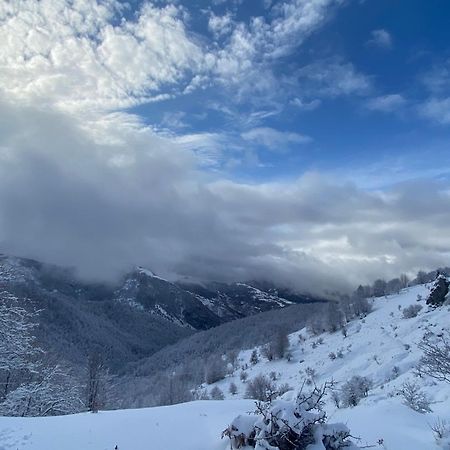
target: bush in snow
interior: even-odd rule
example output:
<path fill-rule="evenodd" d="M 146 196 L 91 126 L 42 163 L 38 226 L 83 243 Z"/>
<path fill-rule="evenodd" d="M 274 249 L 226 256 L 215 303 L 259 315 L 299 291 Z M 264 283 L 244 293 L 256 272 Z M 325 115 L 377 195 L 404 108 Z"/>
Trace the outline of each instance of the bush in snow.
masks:
<path fill-rule="evenodd" d="M 421 310 L 422 310 L 422 306 L 418 304 L 413 304 L 403 309 L 403 317 L 404 319 L 408 319 L 416 317 Z"/>
<path fill-rule="evenodd" d="M 224 395 L 221 389 L 217 386 L 214 386 L 210 392 L 210 398 L 213 400 L 222 400 L 224 399 Z"/>
<path fill-rule="evenodd" d="M 245 383 L 248 378 L 248 373 L 244 371 L 241 371 L 240 376 L 240 380 Z"/>
<path fill-rule="evenodd" d="M 310 394 L 306 395 L 301 392 L 292 400 L 280 399 L 267 403 L 258 402 L 254 415 L 241 415 L 235 418 L 222 434 L 222 437 L 228 437 L 231 441 L 232 448 L 237 449 L 247 446 L 260 450 L 303 450 L 315 448 L 324 450 L 357 449 L 356 445 L 350 441 L 350 431 L 344 424 L 327 424 L 326 415 L 322 408 L 324 396 L 328 388 L 326 384 L 323 388 L 315 388 Z"/>
<path fill-rule="evenodd" d="M 212 384 L 222 379 L 226 376 L 227 371 L 227 367 L 226 363 L 221 356 L 213 357 L 209 358 L 205 368 L 205 380 L 207 384 Z"/>
<path fill-rule="evenodd" d="M 352 407 L 357 405 L 362 398 L 367 396 L 369 391 L 372 386 L 372 382 L 369 378 L 360 376 L 354 376 L 342 386 L 341 391 L 341 399 L 343 406 L 347 407 L 351 406 Z"/>
<path fill-rule="evenodd" d="M 236 395 L 238 391 L 238 389 L 235 383 L 233 381 L 231 384 L 230 382 L 229 389 L 229 393 L 233 395 Z"/>
<path fill-rule="evenodd" d="M 206 389 L 196 389 L 193 393 L 193 399 L 196 400 L 210 400 L 210 397 Z"/>
<path fill-rule="evenodd" d="M 277 390 L 279 396 L 281 396 L 285 394 L 287 392 L 293 390 L 293 389 L 288 383 L 284 383 L 278 387 Z"/>
<path fill-rule="evenodd" d="M 252 365 L 256 365 L 259 362 L 258 353 L 256 349 L 254 349 L 251 354 L 250 358 L 250 362 Z"/>
<path fill-rule="evenodd" d="M 274 359 L 280 359 L 285 356 L 289 349 L 289 341 L 287 333 L 281 330 L 277 330 L 271 341 L 263 347 L 262 352 L 265 357 L 270 361 Z"/>
<path fill-rule="evenodd" d="M 450 283 L 444 275 L 439 274 L 434 282 L 429 295 L 426 301 L 426 304 L 435 307 L 441 306 L 445 301 L 447 295 L 449 291 L 449 287 Z"/>
<path fill-rule="evenodd" d="M 440 418 L 438 418 L 436 422 L 431 425 L 431 429 L 435 438 L 437 444 L 444 450 L 450 449 L 450 426 L 447 421 Z"/>
<path fill-rule="evenodd" d="M 425 335 L 418 347 L 423 351 L 423 355 L 419 363 L 418 370 L 419 374 L 425 374 L 440 381 L 445 381 L 450 383 L 450 333 L 448 332 L 436 337 L 430 334 Z"/>
<path fill-rule="evenodd" d="M 276 385 L 266 376 L 261 373 L 248 382 L 246 392 L 246 397 L 249 398 L 261 401 L 268 401 L 275 397 L 278 393 L 277 394 Z"/>
<path fill-rule="evenodd" d="M 426 395 L 426 394 L 421 391 L 419 387 L 416 383 L 408 382 L 404 382 L 399 391 L 400 395 L 403 397 L 405 405 L 418 412 L 421 413 L 431 412 L 430 401 Z"/>

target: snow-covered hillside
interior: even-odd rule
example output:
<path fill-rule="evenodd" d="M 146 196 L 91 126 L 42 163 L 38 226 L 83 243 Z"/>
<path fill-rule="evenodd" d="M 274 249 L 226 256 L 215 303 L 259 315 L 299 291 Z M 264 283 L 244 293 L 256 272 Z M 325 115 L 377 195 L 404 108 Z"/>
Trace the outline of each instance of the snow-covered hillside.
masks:
<path fill-rule="evenodd" d="M 450 421 L 450 383 L 438 382 L 428 377 L 418 378 L 414 372 L 422 353 L 417 346 L 428 329 L 437 335 L 450 327 L 450 306 L 429 310 L 424 300 L 429 293 L 428 286 L 420 285 L 403 290 L 400 294 L 374 299 L 373 304 L 374 310 L 365 318 L 349 322 L 347 338 L 340 332 L 312 336 L 304 329 L 290 336 L 292 358 L 290 362 L 283 360 L 268 361 L 263 356 L 255 366 L 249 363 L 252 349 L 240 353 L 240 364 L 248 363 L 246 383 L 240 380 L 241 369 L 237 370 L 231 375 L 211 386 L 204 386 L 209 392 L 216 385 L 222 390 L 226 399 L 244 398 L 249 381 L 258 374 L 275 375 L 277 386 L 287 383 L 296 390 L 312 374 L 316 385 L 333 379 L 338 383 L 337 388 L 354 375 L 367 376 L 373 381 L 373 387 L 366 398 L 353 408 L 337 408 L 329 398 L 326 408 L 330 421 L 346 423 L 354 436 L 362 437 L 361 445 L 375 445 L 382 438 L 383 444 L 379 447 L 391 450 L 429 450 L 441 448 L 435 442 L 431 427 L 438 419 Z M 430 399 L 432 412 L 425 414 L 418 413 L 407 407 L 398 392 L 406 381 L 415 382 Z M 403 309 L 412 304 L 419 304 L 424 307 L 415 318 L 403 319 Z M 230 394 L 229 387 L 232 382 L 237 386 L 237 394 Z M 422 301 L 417 301 L 418 295 L 422 297 Z"/>
<path fill-rule="evenodd" d="M 0 418 L 0 450 L 114 450 L 115 446 L 120 450 L 224 450 L 229 444 L 220 438 L 221 433 L 231 419 L 237 414 L 252 409 L 253 402 L 248 400 L 239 401 L 200 401 L 171 406 L 144 409 L 101 412 L 96 414 L 86 413 L 67 416 L 40 418 Z"/>
<path fill-rule="evenodd" d="M 260 354 L 258 363 L 252 365 L 249 361 L 253 349 L 242 351 L 239 355 L 237 368 L 224 379 L 214 384 L 202 387 L 209 392 L 217 386 L 224 392 L 225 400 L 198 401 L 174 406 L 47 418 L 0 418 L 0 450 L 113 450 L 116 444 L 119 450 L 209 450 L 229 448 L 229 442 L 220 439 L 220 434 L 236 415 L 254 410 L 254 401 L 244 399 L 249 382 L 257 375 L 262 374 L 275 378 L 278 386 L 287 383 L 296 391 L 309 377 L 318 385 L 334 379 L 338 388 L 354 375 L 367 376 L 373 381 L 373 387 L 357 406 L 337 408 L 330 396 L 325 406 L 330 422 L 345 422 L 353 435 L 361 438 L 357 445 L 392 450 L 450 450 L 449 442 L 437 444 L 431 428 L 438 421 L 450 423 L 450 383 L 440 382 L 426 376 L 419 378 L 415 371 L 422 352 L 417 346 L 425 334 L 430 331 L 437 335 L 450 328 L 450 308 L 446 306 L 429 310 L 424 300 L 429 292 L 427 285 L 419 285 L 404 290 L 399 294 L 373 300 L 374 310 L 363 319 L 354 320 L 347 325 L 347 337 L 340 331 L 311 337 L 304 328 L 289 336 L 292 359 L 269 361 Z M 409 381 L 415 383 L 430 400 L 431 413 L 418 413 L 405 405 L 403 397 L 398 393 L 404 383 Z M 423 306 L 416 317 L 403 319 L 403 310 L 413 304 Z M 237 394 L 231 394 L 228 389 L 233 382 L 237 388 Z M 243 367 L 248 376 L 247 381 L 241 381 Z"/>

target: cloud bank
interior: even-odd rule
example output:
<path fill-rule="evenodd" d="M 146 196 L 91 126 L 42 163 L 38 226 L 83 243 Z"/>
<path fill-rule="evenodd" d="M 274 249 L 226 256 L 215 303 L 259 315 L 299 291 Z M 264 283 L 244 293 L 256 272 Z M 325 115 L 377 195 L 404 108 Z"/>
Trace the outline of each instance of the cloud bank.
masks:
<path fill-rule="evenodd" d="M 242 94 L 273 90 L 271 62 L 292 51 L 293 40 L 299 45 L 326 20 L 336 3 L 329 0 L 290 1 L 278 3 L 272 8 L 271 19 L 254 18 L 246 25 L 231 18 L 211 16 L 209 26 L 218 39 L 210 44 L 188 30 L 189 14 L 182 6 L 146 4 L 130 19 L 121 3 L 84 1 L 77 2 L 20 0 L 0 5 L 0 251 L 76 267 L 84 278 L 110 279 L 137 263 L 168 277 L 226 281 L 262 278 L 285 283 L 303 290 L 345 289 L 353 284 L 445 263 L 450 253 L 450 196 L 445 184 L 418 182 L 395 186 L 382 192 L 365 190 L 328 174 L 310 172 L 290 181 L 250 183 L 228 178 L 218 170 L 204 170 L 226 156 L 228 142 L 220 134 L 196 132 L 176 135 L 159 132 L 126 108 L 183 95 L 209 85 L 235 87 L 237 102 Z M 371 80 L 344 61 L 333 59 L 307 64 L 296 76 L 317 98 L 371 93 Z M 241 134 L 244 140 L 276 150 L 288 144 L 299 144 L 304 152 L 310 139 L 303 135 L 255 125 Z M 372 108 L 384 111 L 402 99 L 390 95 L 374 102 Z M 175 115 L 165 119 L 183 129 L 185 116 Z M 297 99 L 299 104 L 317 107 L 321 101 Z"/>

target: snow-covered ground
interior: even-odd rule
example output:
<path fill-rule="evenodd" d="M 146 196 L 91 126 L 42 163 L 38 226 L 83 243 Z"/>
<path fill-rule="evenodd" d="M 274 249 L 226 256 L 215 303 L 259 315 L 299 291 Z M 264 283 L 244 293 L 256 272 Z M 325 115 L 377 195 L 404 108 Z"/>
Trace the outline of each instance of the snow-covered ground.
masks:
<path fill-rule="evenodd" d="M 224 450 L 230 444 L 225 440 L 220 439 L 221 433 L 234 416 L 253 408 L 253 402 L 248 400 L 238 401 L 198 401 L 174 406 L 129 410 L 102 412 L 95 414 L 86 413 L 66 416 L 43 418 L 0 418 L 0 450 L 114 450 L 115 446 L 120 450 Z"/>
<path fill-rule="evenodd" d="M 428 377 L 418 378 L 414 373 L 421 354 L 417 346 L 428 329 L 436 334 L 450 328 L 450 307 L 446 306 L 433 310 L 426 307 L 425 300 L 429 292 L 427 285 L 420 285 L 403 290 L 400 294 L 375 299 L 373 312 L 363 319 L 353 321 L 349 324 L 347 338 L 340 331 L 312 337 L 303 329 L 291 335 L 290 340 L 293 357 L 289 363 L 285 360 L 269 361 L 263 358 L 255 365 L 248 364 L 248 380 L 261 373 L 268 375 L 272 372 L 276 373 L 278 385 L 286 383 L 297 389 L 306 378 L 305 369 L 310 367 L 317 374 L 314 381 L 317 385 L 333 379 L 340 384 L 355 375 L 366 376 L 373 380 L 374 386 L 369 395 L 353 408 L 336 408 L 330 398 L 326 408 L 330 421 L 346 423 L 354 436 L 362 437 L 359 445 L 375 445 L 381 438 L 384 444 L 378 447 L 393 450 L 427 450 L 442 449 L 435 442 L 431 427 L 439 418 L 450 423 L 450 384 L 436 381 Z M 420 414 L 405 406 L 398 392 L 405 381 L 412 381 L 418 384 L 431 400 L 432 413 Z M 240 380 L 240 369 L 234 374 L 206 388 L 210 390 L 216 384 L 223 392 L 226 399 L 245 397 L 246 384 Z M 412 304 L 419 304 L 424 307 L 415 318 L 404 319 L 402 309 Z M 240 363 L 248 363 L 252 349 L 240 353 Z M 237 386 L 238 392 L 235 396 L 229 393 L 229 386 L 232 381 Z M 330 359 L 330 353 L 338 354 L 340 350 L 343 354 L 343 358 Z M 299 335 L 307 339 L 300 343 Z M 418 294 L 422 297 L 422 301 L 417 301 Z M 324 343 L 317 344 L 321 337 Z"/>
<path fill-rule="evenodd" d="M 437 445 L 430 427 L 439 419 L 450 422 L 450 384 L 416 376 L 414 372 L 422 352 L 416 347 L 428 329 L 436 334 L 449 329 L 450 319 L 449 306 L 432 310 L 427 307 L 424 300 L 417 302 L 418 295 L 425 299 L 428 293 L 427 286 L 416 286 L 403 291 L 398 295 L 374 299 L 374 311 L 364 319 L 356 320 L 349 324 L 347 338 L 340 332 L 312 337 L 303 329 L 290 336 L 292 358 L 290 362 L 283 360 L 269 362 L 263 358 L 255 365 L 248 364 L 252 349 L 242 351 L 239 356 L 240 366 L 247 365 L 248 380 L 261 373 L 268 374 L 275 371 L 278 385 L 287 383 L 297 390 L 306 378 L 305 369 L 310 368 L 316 372 L 315 383 L 319 384 L 333 379 L 340 384 L 355 375 L 368 376 L 373 380 L 374 387 L 356 407 L 337 409 L 330 399 L 326 406 L 330 422 L 342 422 L 348 425 L 353 435 L 361 437 L 359 445 L 391 450 L 441 450 L 450 448 Z M 120 450 L 224 450 L 230 443 L 220 439 L 220 434 L 236 415 L 253 410 L 254 401 L 244 399 L 247 382 L 240 381 L 240 368 L 224 379 L 205 388 L 209 391 L 216 385 L 225 393 L 224 401 L 201 401 L 167 407 L 117 411 L 48 418 L 0 418 L 0 450 L 113 450 L 116 444 Z M 415 381 L 430 399 L 432 412 L 420 414 L 405 406 L 398 390 L 405 381 Z M 402 311 L 405 307 L 418 303 L 424 306 L 416 318 L 404 319 Z M 236 384 L 238 391 L 234 396 L 228 392 L 231 382 Z M 341 353 L 342 357 L 331 359 L 328 355 Z M 324 343 L 318 343 L 321 337 Z"/>

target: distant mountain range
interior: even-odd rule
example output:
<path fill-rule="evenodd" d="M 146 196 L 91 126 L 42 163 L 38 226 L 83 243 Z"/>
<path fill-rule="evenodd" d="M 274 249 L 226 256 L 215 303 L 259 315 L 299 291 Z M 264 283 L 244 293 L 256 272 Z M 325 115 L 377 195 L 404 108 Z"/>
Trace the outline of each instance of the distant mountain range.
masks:
<path fill-rule="evenodd" d="M 120 370 L 121 365 L 138 360 L 199 330 L 205 330 L 236 319 L 298 303 L 309 303 L 323 300 L 283 289 L 266 282 L 190 284 L 169 282 L 143 267 L 137 267 L 114 285 L 84 282 L 77 279 L 72 270 L 27 259 L 0 255 L 0 298 L 4 290 L 17 296 L 22 305 L 39 311 L 38 337 L 44 348 L 52 353 L 74 362 L 84 363 L 87 353 L 95 349 L 102 349 L 112 370 Z"/>

